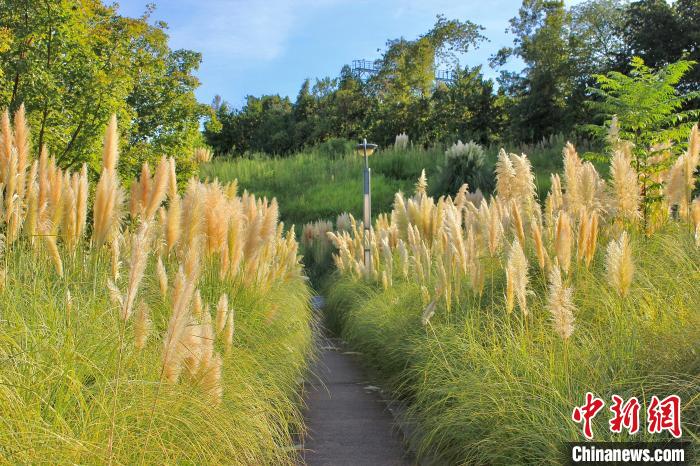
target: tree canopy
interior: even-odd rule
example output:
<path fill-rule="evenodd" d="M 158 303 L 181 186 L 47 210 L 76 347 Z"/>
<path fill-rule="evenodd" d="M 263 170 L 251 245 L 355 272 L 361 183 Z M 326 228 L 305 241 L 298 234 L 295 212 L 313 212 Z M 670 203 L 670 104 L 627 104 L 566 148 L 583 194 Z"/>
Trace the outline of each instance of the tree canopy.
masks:
<path fill-rule="evenodd" d="M 96 169 L 102 134 L 111 114 L 117 114 L 122 138 L 122 165 L 132 168 L 144 161 L 166 154 L 182 158 L 200 141 L 199 120 L 209 109 L 197 103 L 193 92 L 200 83 L 194 75 L 201 61 L 200 54 L 186 50 L 172 50 L 169 46 L 165 23 L 150 24 L 151 5 L 139 19 L 119 15 L 115 6 L 105 5 L 101 0 L 49 1 L 6 0 L 0 3 L 0 72 L 0 106 L 15 111 L 22 103 L 26 107 L 35 146 L 46 146 L 62 167 L 73 167 L 85 161 Z"/>
<path fill-rule="evenodd" d="M 661 0 L 588 0 L 568 8 L 562 0 L 523 0 L 521 7 L 510 21 L 508 30 L 514 37 L 512 46 L 503 48 L 490 59 L 490 66 L 500 72 L 496 82 L 486 78 L 481 66 L 463 67 L 459 62 L 486 39 L 482 27 L 470 21 L 438 17 L 430 30 L 412 40 L 404 37 L 389 40 L 375 63 L 376 73 L 360 80 L 346 65 L 338 77 L 304 81 L 295 101 L 276 95 L 248 97 L 244 106 L 236 109 L 218 99 L 212 107 L 213 117 L 206 122 L 205 139 L 217 152 L 239 154 L 260 151 L 284 154 L 334 138 L 369 138 L 382 145 L 391 144 L 398 133 L 408 133 L 415 144 L 452 143 L 458 139 L 489 143 L 508 141 L 537 141 L 556 133 L 575 134 L 585 132 L 594 117 L 585 102 L 602 97 L 592 90 L 599 76 L 612 72 L 629 73 L 635 70 L 636 56 L 653 69 L 681 60 L 700 60 L 700 0 L 679 0 L 672 3 Z M 683 93 L 700 89 L 700 67 L 693 67 L 684 74 L 678 86 Z M 443 82 L 436 80 L 437 69 L 451 70 L 453 79 Z M 684 101 L 684 110 L 690 110 L 700 107 L 696 98 Z M 525 64 L 521 69 L 514 72 L 511 63 L 516 59 Z"/>

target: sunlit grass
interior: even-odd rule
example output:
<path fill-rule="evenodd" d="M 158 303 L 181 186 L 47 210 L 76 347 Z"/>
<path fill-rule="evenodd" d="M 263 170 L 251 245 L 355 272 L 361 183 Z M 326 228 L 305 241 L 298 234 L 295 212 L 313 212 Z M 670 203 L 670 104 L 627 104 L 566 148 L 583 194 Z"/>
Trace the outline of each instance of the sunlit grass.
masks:
<path fill-rule="evenodd" d="M 65 260 L 66 279 L 58 281 L 50 261 L 38 260 L 20 244 L 7 251 L 3 260 L 8 274 L 0 298 L 0 353 L 3 363 L 0 369 L 0 448 L 4 460 L 18 465 L 50 461 L 55 464 L 93 464 L 106 462 L 110 422 L 116 422 L 112 461 L 119 464 L 152 463 L 294 464 L 293 435 L 303 430 L 298 391 L 311 349 L 311 322 L 306 285 L 298 281 L 276 284 L 267 294 L 239 285 L 225 285 L 210 274 L 203 274 L 200 284 L 204 301 L 214 307 L 221 292 L 229 293 L 230 305 L 236 312 L 236 330 L 233 349 L 227 353 L 216 343 L 224 358 L 222 378 L 223 400 L 217 407 L 199 388 L 190 384 L 163 385 L 160 381 L 162 338 L 171 312 L 169 301 L 161 296 L 152 263 L 142 284 L 141 298 L 150 306 L 153 330 L 143 351 L 136 350 L 130 325 L 121 343 L 121 366 L 118 389 L 117 380 L 120 339 L 123 324 L 102 285 L 107 280 L 109 257 L 79 254 Z M 112 406 L 116 404 L 116 416 L 112 417 Z M 68 305 L 67 291 L 72 299 Z"/>
<path fill-rule="evenodd" d="M 697 440 L 700 419 L 697 393 L 700 388 L 700 289 L 695 285 L 700 277 L 700 255 L 686 226 L 671 225 L 651 238 L 636 237 L 633 246 L 636 269 L 635 281 L 627 298 L 620 298 L 606 281 L 600 252 L 590 271 L 580 266 L 573 275 L 576 327 L 565 351 L 563 340 L 554 332 L 546 305 L 546 283 L 541 275 L 532 274 L 531 320 L 526 327 L 519 313 L 507 314 L 503 304 L 505 278 L 500 265 L 489 270 L 483 297 L 462 292 L 459 303 L 449 312 L 441 305 L 427 326 L 421 326 L 421 292 L 418 284 L 403 280 L 388 289 L 344 278 L 329 288 L 328 305 L 330 321 L 371 366 L 379 370 L 394 393 L 409 402 L 408 417 L 419 424 L 415 440 L 421 455 L 433 455 L 449 464 L 560 464 L 563 441 L 581 441 L 580 427 L 570 420 L 572 408 L 581 403 L 587 390 L 610 402 L 611 395 L 637 396 L 643 404 L 641 425 L 649 396 L 677 393 L 683 400 L 684 437 Z M 628 436 L 610 434 L 605 413 L 594 423 L 595 440 L 630 440 Z M 652 440 L 652 436 L 642 433 L 635 438 Z"/>
<path fill-rule="evenodd" d="M 118 125 L 114 116 L 105 130 L 102 171 L 95 189 L 90 188 L 86 167 L 76 174 L 61 170 L 44 150 L 37 160 L 26 142 L 28 131 L 22 109 L 16 113 L 13 129 L 6 112 L 0 132 L 6 148 L 0 153 L 0 384 L 0 458 L 7 464 L 295 464 L 299 456 L 294 446 L 298 434 L 303 433 L 300 390 L 312 354 L 313 317 L 309 305 L 309 290 L 299 262 L 294 235 L 278 224 L 277 204 L 246 194 L 238 197 L 235 184 L 192 182 L 179 193 L 174 159 L 162 158 L 153 175 L 145 163 L 138 180 L 130 180 L 128 202 L 118 174 Z"/>

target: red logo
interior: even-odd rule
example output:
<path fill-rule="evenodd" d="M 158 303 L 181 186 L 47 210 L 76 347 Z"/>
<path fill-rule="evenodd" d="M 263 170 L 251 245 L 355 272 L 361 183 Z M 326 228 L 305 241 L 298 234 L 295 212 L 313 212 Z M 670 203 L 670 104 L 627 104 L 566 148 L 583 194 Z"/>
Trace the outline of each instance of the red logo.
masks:
<path fill-rule="evenodd" d="M 681 423 L 681 398 L 676 395 L 671 395 L 661 400 L 656 396 L 651 396 L 647 409 L 647 431 L 651 434 L 657 434 L 667 430 L 674 438 L 680 438 L 682 434 Z M 637 397 L 632 397 L 625 401 L 622 397 L 612 394 L 612 403 L 609 409 L 612 415 L 608 422 L 610 432 L 619 434 L 625 430 L 632 436 L 640 431 L 640 415 L 641 405 Z M 585 437 L 590 440 L 593 438 L 592 425 L 593 418 L 601 411 L 606 403 L 591 392 L 586 392 L 585 403 L 574 408 L 571 417 L 574 422 L 583 424 L 582 430 Z"/>
<path fill-rule="evenodd" d="M 591 439 L 593 438 L 591 423 L 592 420 L 605 404 L 603 400 L 594 396 L 591 392 L 586 392 L 586 403 L 582 406 L 575 407 L 572 414 L 572 420 L 578 423 L 583 422 L 583 432 L 586 438 Z"/>
<path fill-rule="evenodd" d="M 640 404 L 637 398 L 633 397 L 623 404 L 623 399 L 616 395 L 612 396 L 613 403 L 609 410 L 613 413 L 613 417 L 609 422 L 611 432 L 616 433 L 621 433 L 623 428 L 627 429 L 630 434 L 636 434 L 639 430 L 639 418 Z"/>
<path fill-rule="evenodd" d="M 680 407 L 681 399 L 676 395 L 671 395 L 660 401 L 657 396 L 652 396 L 651 401 L 647 410 L 647 428 L 649 433 L 660 433 L 665 430 L 669 432 L 676 438 L 681 437 L 682 432 L 680 418 Z"/>

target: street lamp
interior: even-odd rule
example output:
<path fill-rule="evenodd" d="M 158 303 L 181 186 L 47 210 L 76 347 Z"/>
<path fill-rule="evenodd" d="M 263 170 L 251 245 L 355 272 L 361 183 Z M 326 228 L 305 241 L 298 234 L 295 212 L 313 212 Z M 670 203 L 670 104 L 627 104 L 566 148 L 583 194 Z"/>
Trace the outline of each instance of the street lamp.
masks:
<path fill-rule="evenodd" d="M 364 157 L 364 244 L 364 261 L 367 274 L 371 269 L 371 252 L 370 241 L 371 219 L 371 205 L 370 170 L 368 162 L 368 158 L 374 153 L 378 146 L 375 144 L 368 144 L 365 138 L 362 143 L 356 146 L 356 153 Z"/>

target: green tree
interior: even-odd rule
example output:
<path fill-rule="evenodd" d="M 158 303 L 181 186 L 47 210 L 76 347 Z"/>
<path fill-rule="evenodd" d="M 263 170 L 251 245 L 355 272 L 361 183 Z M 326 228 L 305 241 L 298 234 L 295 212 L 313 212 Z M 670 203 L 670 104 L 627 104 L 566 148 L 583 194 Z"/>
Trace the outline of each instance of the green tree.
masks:
<path fill-rule="evenodd" d="M 469 21 L 448 20 L 442 16 L 438 16 L 432 29 L 414 40 L 402 38 L 388 41 L 386 49 L 378 63 L 380 71 L 369 80 L 367 87 L 368 94 L 376 99 L 369 117 L 370 131 L 373 139 L 381 144 L 392 143 L 397 133 L 406 132 L 417 136 L 417 142 L 427 143 L 440 134 L 430 128 L 432 108 L 432 96 L 435 89 L 435 75 L 436 65 L 447 64 L 456 68 L 459 56 L 476 47 L 485 38 L 481 33 L 482 27 Z"/>
<path fill-rule="evenodd" d="M 201 62 L 201 54 L 187 50 L 171 50 L 167 44 L 167 36 L 162 29 L 149 26 L 140 37 L 147 38 L 146 42 L 134 51 L 134 86 L 126 101 L 135 116 L 128 134 L 128 144 L 123 154 L 137 163 L 144 160 L 153 160 L 165 154 L 179 156 L 180 165 L 192 163 L 189 157 L 193 148 L 202 144 L 202 135 L 200 131 L 200 119 L 208 113 L 208 107 L 197 102 L 194 91 L 200 84 L 194 74 Z"/>
<path fill-rule="evenodd" d="M 218 122 L 221 126 L 219 131 L 215 132 L 204 131 L 207 143 L 213 147 L 217 153 L 242 153 L 259 151 L 274 154 L 284 154 L 289 152 L 293 146 L 292 104 L 288 98 L 277 95 L 264 95 L 260 97 L 247 96 L 245 105 L 239 110 L 231 109 L 224 103 L 216 113 Z M 211 123 L 206 126 L 211 129 Z"/>
<path fill-rule="evenodd" d="M 680 27 L 672 6 L 664 0 L 644 0 L 631 3 L 626 12 L 626 19 L 625 38 L 630 48 L 631 53 L 642 58 L 650 66 L 656 66 L 667 63 L 675 57 L 679 57 L 683 48 Z"/>
<path fill-rule="evenodd" d="M 521 73 L 502 73 L 499 81 L 506 91 L 513 99 L 514 106 L 511 110 L 511 132 L 518 140 L 535 140 L 563 130 L 571 126 L 571 119 L 567 111 L 567 98 L 571 95 L 573 86 L 571 61 L 569 51 L 569 17 L 562 0 L 524 0 L 517 16 L 511 19 L 509 30 L 515 34 L 514 47 L 501 49 L 492 59 L 492 66 L 503 66 L 511 57 L 518 57 L 524 61 L 525 67 Z"/>
<path fill-rule="evenodd" d="M 570 7 L 569 61 L 572 67 L 572 90 L 567 99 L 567 111 L 573 126 L 589 123 L 590 119 L 585 103 L 590 97 L 589 88 L 595 84 L 595 74 L 604 74 L 612 70 L 623 71 L 629 64 L 629 46 L 623 39 L 626 17 L 626 4 L 621 0 L 590 0 Z"/>
<path fill-rule="evenodd" d="M 234 142 L 231 131 L 224 132 L 224 127 L 230 128 L 232 124 L 229 119 L 233 118 L 232 112 L 230 111 L 228 103 L 224 101 L 220 95 L 216 95 L 211 103 L 208 117 L 204 123 L 203 137 L 208 145 L 212 147 L 217 154 L 229 153 L 234 151 Z"/>
<path fill-rule="evenodd" d="M 312 94 L 310 80 L 306 79 L 303 83 L 293 107 L 292 113 L 293 127 L 293 138 L 292 145 L 294 149 L 300 148 L 316 142 L 316 129 L 318 125 L 316 116 L 317 108 L 317 103 L 316 99 Z"/>
<path fill-rule="evenodd" d="M 371 98 L 366 90 L 365 84 L 355 77 L 348 66 L 344 66 L 340 75 L 337 89 L 324 100 L 325 105 L 322 105 L 322 120 L 330 122 L 329 133 L 334 136 L 352 139 L 368 136 L 367 131 L 367 121 L 372 110 L 377 105 L 377 101 Z"/>
<path fill-rule="evenodd" d="M 373 81 L 380 97 L 394 103 L 407 103 L 415 96 L 424 96 L 429 95 L 434 80 L 435 70 L 435 48 L 432 42 L 426 37 L 422 37 L 414 41 L 410 41 L 402 38 L 388 42 L 386 51 L 381 60 L 381 69 Z"/>
<path fill-rule="evenodd" d="M 99 0 L 84 0 L 77 2 L 68 0 L 50 1 L 6 0 L 0 3 L 0 21 L 11 34 L 12 42 L 0 54 L 0 69 L 3 74 L 0 107 L 8 107 L 12 112 L 24 102 L 33 132 L 33 141 L 37 147 L 45 144 L 63 167 L 74 167 L 86 160 L 96 169 L 98 165 L 102 133 L 110 115 L 118 114 L 124 150 L 122 165 L 132 167 L 157 152 L 180 156 L 197 137 L 198 114 L 193 92 L 198 83 L 191 74 L 199 64 L 199 56 L 190 52 L 173 52 L 168 48 L 164 24 L 148 25 L 151 6 L 141 18 L 129 18 L 118 15 L 116 6 L 107 6 Z"/>
<path fill-rule="evenodd" d="M 629 48 L 629 56 L 640 56 L 648 66 L 659 67 L 683 59 L 700 61 L 700 0 L 680 0 L 670 3 L 664 0 L 639 0 L 631 3 L 626 11 L 626 21 L 623 33 L 626 42 Z M 691 90 L 700 90 L 700 69 L 696 68 L 685 75 L 681 83 L 681 87 Z"/>
<path fill-rule="evenodd" d="M 0 30 L 0 54 L 6 52 L 10 49 L 12 42 L 12 35 L 10 30 L 6 28 L 2 27 Z M 0 89 L 0 99 L 4 99 L 6 97 L 3 97 L 4 93 L 7 92 L 7 89 Z M 3 70 L 0 67 L 0 80 L 3 80 L 4 76 Z"/>
<path fill-rule="evenodd" d="M 492 81 L 484 78 L 480 66 L 470 69 L 456 70 L 454 81 L 449 84 L 442 83 L 437 86 L 431 98 L 430 118 L 426 130 L 428 142 L 440 142 L 451 145 L 458 140 L 473 140 L 483 144 L 492 143 L 498 141 L 505 124 L 505 115 L 502 96 L 494 92 L 494 85 Z"/>
<path fill-rule="evenodd" d="M 581 76 L 589 77 L 596 74 L 627 65 L 628 46 L 625 42 L 622 35 L 626 22 L 626 4 L 621 0 L 590 0 L 570 7 L 570 27 L 571 35 L 570 50 L 572 61 Z M 623 59 L 626 63 L 620 63 Z"/>
<path fill-rule="evenodd" d="M 631 142 L 632 160 L 639 177 L 642 194 L 645 225 L 651 211 L 661 198 L 662 183 L 654 176 L 674 162 L 673 156 L 668 158 L 659 155 L 666 151 L 677 155 L 682 149 L 692 123 L 700 114 L 698 110 L 684 109 L 684 105 L 690 100 L 700 96 L 698 92 L 679 92 L 676 87 L 696 62 L 689 61 L 678 61 L 655 70 L 645 65 L 641 58 L 635 56 L 630 63 L 631 72 L 627 75 L 616 71 L 596 76 L 599 87 L 590 90 L 597 99 L 589 104 L 606 120 L 602 126 L 589 126 L 600 137 L 608 137 L 614 116 L 617 122 L 613 132 L 614 139 Z"/>

